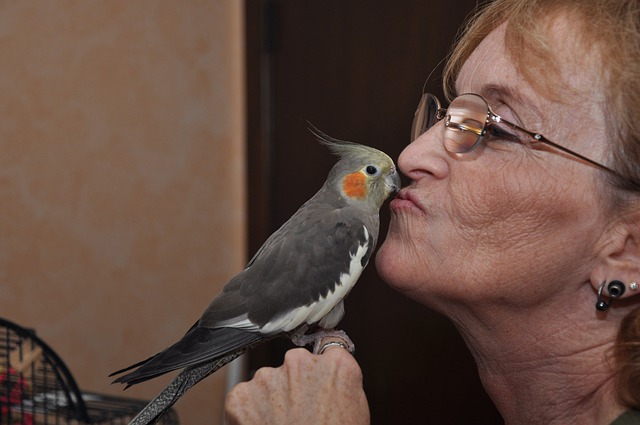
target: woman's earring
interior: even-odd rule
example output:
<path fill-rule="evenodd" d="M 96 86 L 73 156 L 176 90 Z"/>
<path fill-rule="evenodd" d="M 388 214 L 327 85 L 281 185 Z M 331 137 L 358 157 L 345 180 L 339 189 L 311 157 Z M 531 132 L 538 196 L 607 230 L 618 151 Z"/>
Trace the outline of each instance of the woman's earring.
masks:
<path fill-rule="evenodd" d="M 597 301 L 595 306 L 598 311 L 605 311 L 609 308 L 609 304 L 602 299 L 602 291 L 606 283 L 606 281 L 604 281 L 600 286 L 597 292 Z"/>
<path fill-rule="evenodd" d="M 626 288 L 624 283 L 618 280 L 614 280 L 609 283 L 607 289 L 610 297 L 613 298 L 618 298 L 624 294 Z"/>
<path fill-rule="evenodd" d="M 617 280 L 613 280 L 608 284 L 607 289 L 610 298 L 614 299 L 618 298 L 624 294 L 626 288 L 623 282 Z M 597 294 L 596 310 L 601 311 L 606 311 L 610 306 L 610 302 L 606 302 L 602 297 L 602 293 L 603 289 L 606 284 L 606 281 L 603 282 L 598 289 Z"/>
<path fill-rule="evenodd" d="M 631 282 L 629 285 L 629 289 L 632 291 L 637 291 L 639 287 L 638 283 L 634 282 Z"/>

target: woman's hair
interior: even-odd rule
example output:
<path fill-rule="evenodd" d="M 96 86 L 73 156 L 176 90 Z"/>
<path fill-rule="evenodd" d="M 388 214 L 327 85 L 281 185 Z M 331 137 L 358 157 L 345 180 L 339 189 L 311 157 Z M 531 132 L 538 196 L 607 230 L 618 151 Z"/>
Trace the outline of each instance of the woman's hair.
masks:
<path fill-rule="evenodd" d="M 640 2 L 636 0 L 496 0 L 481 7 L 464 28 L 449 58 L 444 71 L 445 93 L 450 100 L 456 95 L 455 83 L 461 68 L 473 51 L 492 30 L 506 22 L 505 42 L 507 51 L 519 71 L 535 90 L 555 100 L 561 91 L 561 73 L 552 39 L 548 35 L 554 17 L 562 16 L 569 21 L 576 44 L 575 53 L 588 56 L 602 82 L 593 89 L 604 91 L 607 134 L 611 144 L 610 167 L 625 178 L 612 177 L 612 183 L 622 190 L 615 190 L 611 200 L 622 202 L 628 207 L 638 208 L 638 193 L 640 189 Z M 640 410 L 640 308 L 632 312 L 622 321 L 615 348 L 617 396 L 624 405 Z"/>

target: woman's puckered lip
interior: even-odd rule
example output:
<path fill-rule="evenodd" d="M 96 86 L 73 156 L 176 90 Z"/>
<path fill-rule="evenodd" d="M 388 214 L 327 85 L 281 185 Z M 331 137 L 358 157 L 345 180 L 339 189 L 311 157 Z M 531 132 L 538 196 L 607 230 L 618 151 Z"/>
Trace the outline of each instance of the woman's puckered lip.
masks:
<path fill-rule="evenodd" d="M 409 208 L 415 208 L 424 211 L 419 200 L 415 195 L 412 189 L 406 187 L 401 189 L 392 202 L 391 205 L 392 210 L 397 210 Z"/>

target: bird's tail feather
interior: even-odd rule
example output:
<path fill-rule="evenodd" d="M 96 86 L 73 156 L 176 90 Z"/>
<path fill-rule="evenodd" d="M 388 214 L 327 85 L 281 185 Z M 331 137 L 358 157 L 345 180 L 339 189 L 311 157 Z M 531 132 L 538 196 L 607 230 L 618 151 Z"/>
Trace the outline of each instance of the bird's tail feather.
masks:
<path fill-rule="evenodd" d="M 196 366 L 189 367 L 182 372 L 157 396 L 151 401 L 130 421 L 129 425 L 146 425 L 156 423 L 184 393 L 200 381 L 216 371 L 242 354 L 242 350 L 221 358 L 215 361 Z"/>
<path fill-rule="evenodd" d="M 213 329 L 202 327 L 197 327 L 188 332 L 182 339 L 154 356 L 109 375 L 111 376 L 125 372 L 129 372 L 115 379 L 113 383 L 123 383 L 127 384 L 125 389 L 131 386 L 148 380 L 177 369 L 181 369 L 202 364 L 210 359 L 221 358 L 230 353 L 240 350 L 244 351 L 248 347 L 260 342 L 266 337 L 258 333 L 232 328 L 217 328 Z"/>

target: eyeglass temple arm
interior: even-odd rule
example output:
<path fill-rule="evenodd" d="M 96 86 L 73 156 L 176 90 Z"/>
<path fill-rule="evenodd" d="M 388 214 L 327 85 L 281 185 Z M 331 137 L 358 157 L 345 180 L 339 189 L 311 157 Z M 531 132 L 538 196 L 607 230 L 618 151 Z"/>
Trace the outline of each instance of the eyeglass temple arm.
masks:
<path fill-rule="evenodd" d="M 506 124 L 515 129 L 519 131 L 527 134 L 537 141 L 546 144 L 584 161 L 599 168 L 603 169 L 615 175 L 618 175 L 618 173 L 606 166 L 588 158 L 561 145 L 557 144 L 538 133 L 531 132 L 505 120 L 499 120 L 504 124 Z"/>

